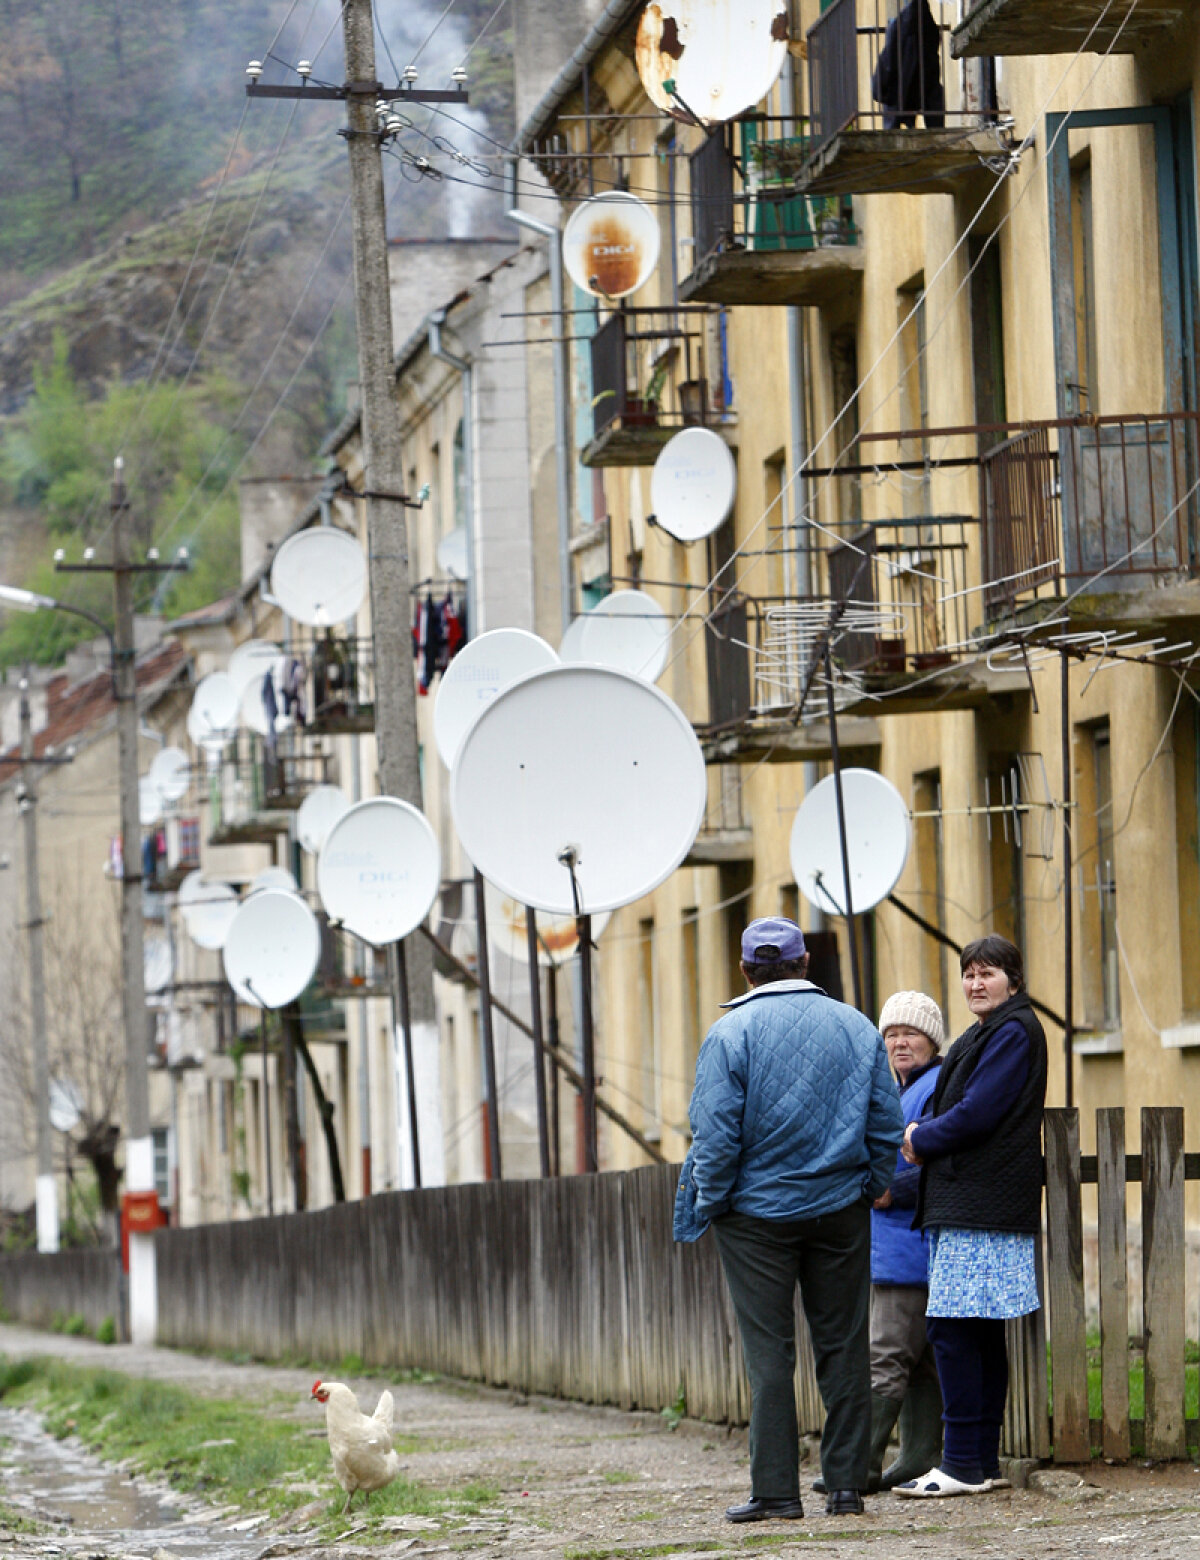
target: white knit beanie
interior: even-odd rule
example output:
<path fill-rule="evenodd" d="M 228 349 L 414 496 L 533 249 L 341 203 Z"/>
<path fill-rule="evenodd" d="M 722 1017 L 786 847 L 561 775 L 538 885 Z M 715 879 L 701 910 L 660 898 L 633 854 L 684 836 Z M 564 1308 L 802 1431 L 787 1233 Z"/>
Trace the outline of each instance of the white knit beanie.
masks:
<path fill-rule="evenodd" d="M 881 1034 L 885 1035 L 889 1027 L 901 1025 L 913 1028 L 928 1037 L 935 1048 L 940 1050 L 946 1040 L 942 1014 L 937 1003 L 923 993 L 914 991 L 900 991 L 889 997 L 882 1010 L 878 1026 Z"/>

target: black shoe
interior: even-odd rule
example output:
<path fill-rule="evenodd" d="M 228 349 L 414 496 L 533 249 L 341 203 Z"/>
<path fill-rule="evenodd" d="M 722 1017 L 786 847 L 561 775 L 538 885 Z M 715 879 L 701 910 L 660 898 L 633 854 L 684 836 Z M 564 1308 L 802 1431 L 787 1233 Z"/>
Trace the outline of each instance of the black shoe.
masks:
<path fill-rule="evenodd" d="M 804 1514 L 800 1498 L 759 1498 L 751 1496 L 746 1502 L 726 1508 L 726 1519 L 734 1523 L 742 1523 L 773 1520 L 792 1520 L 802 1518 Z"/>
<path fill-rule="evenodd" d="M 835 1490 L 827 1494 L 825 1505 L 826 1515 L 840 1515 L 863 1514 L 865 1509 L 861 1494 L 858 1490 Z"/>
<path fill-rule="evenodd" d="M 823 1477 L 819 1477 L 812 1482 L 811 1487 L 815 1493 L 826 1494 L 826 1485 Z"/>

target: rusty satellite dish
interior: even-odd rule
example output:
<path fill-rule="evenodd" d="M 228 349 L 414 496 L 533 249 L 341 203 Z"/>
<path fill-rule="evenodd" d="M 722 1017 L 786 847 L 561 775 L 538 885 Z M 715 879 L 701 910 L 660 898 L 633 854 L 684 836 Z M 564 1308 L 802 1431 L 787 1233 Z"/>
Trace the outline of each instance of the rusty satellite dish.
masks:
<path fill-rule="evenodd" d="M 641 17 L 635 45 L 637 67 L 645 91 L 659 109 L 683 120 L 692 115 L 706 124 L 727 121 L 755 106 L 767 95 L 778 79 L 787 55 L 787 9 L 782 0 L 651 0 Z M 674 95 L 666 90 L 667 81 L 674 83 Z"/>
<path fill-rule="evenodd" d="M 582 290 L 594 296 L 612 299 L 622 298 L 640 289 L 653 273 L 659 257 L 661 231 L 653 211 L 637 197 L 622 191 L 607 191 L 585 200 L 573 213 L 564 230 L 562 240 L 563 260 L 573 281 Z"/>

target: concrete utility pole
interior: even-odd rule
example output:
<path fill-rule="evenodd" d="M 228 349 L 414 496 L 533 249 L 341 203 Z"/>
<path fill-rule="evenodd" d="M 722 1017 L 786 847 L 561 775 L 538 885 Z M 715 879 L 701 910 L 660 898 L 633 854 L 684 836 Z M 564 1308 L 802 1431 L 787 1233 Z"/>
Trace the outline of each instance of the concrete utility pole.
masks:
<path fill-rule="evenodd" d="M 375 724 L 382 791 L 420 808 L 422 804 L 415 688 L 411 667 L 410 582 L 400 425 L 395 402 L 395 379 L 382 156 L 372 94 L 347 96 L 348 144 L 353 218 L 353 259 L 361 406 L 361 420 L 375 678 Z M 437 1054 L 432 952 L 425 939 L 411 939 L 407 949 L 409 1000 L 415 1050 Z M 349 84 L 376 81 L 372 0 L 347 0 L 343 12 L 346 75 Z"/>
<path fill-rule="evenodd" d="M 56 1177 L 53 1168 L 51 1128 L 49 1117 L 49 1067 L 43 947 L 43 921 L 40 890 L 32 718 L 27 674 L 21 678 L 19 705 L 20 737 L 23 771 L 19 809 L 22 814 L 30 988 L 29 1009 L 33 1061 L 36 1126 L 36 1212 L 37 1249 L 41 1252 L 56 1252 L 59 1248 L 59 1226 Z"/>

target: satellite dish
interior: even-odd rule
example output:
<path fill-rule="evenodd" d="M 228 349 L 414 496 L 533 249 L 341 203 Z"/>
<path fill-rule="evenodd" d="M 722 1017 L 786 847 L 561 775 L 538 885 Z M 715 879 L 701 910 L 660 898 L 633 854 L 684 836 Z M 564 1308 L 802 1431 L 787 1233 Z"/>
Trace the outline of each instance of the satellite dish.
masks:
<path fill-rule="evenodd" d="M 295 877 L 288 869 L 273 865 L 262 870 L 253 877 L 249 883 L 247 893 L 254 894 L 267 890 L 296 894 L 299 886 Z"/>
<path fill-rule="evenodd" d="M 170 942 L 164 936 L 145 939 L 144 948 L 144 990 L 151 994 L 162 992 L 170 983 L 174 972 L 174 960 Z"/>
<path fill-rule="evenodd" d="M 450 664 L 441 681 L 434 707 L 434 736 L 439 753 L 448 768 L 452 768 L 463 739 L 483 710 L 507 687 L 524 676 L 557 663 L 558 658 L 552 648 L 537 636 L 524 630 L 508 628 L 490 631 L 467 643 Z"/>
<path fill-rule="evenodd" d="M 219 751 L 233 736 L 239 713 L 240 696 L 234 681 L 226 673 L 212 673 L 202 679 L 196 688 L 187 719 L 188 734 L 197 745 L 208 750 Z"/>
<path fill-rule="evenodd" d="M 518 962 L 528 963 L 528 945 L 526 923 L 526 907 L 485 880 L 485 900 L 488 940 L 493 949 Z M 541 967 L 562 966 L 577 952 L 577 923 L 574 915 L 550 915 L 543 913 L 538 916 L 538 962 Z M 607 912 L 592 917 L 592 940 L 599 938 L 610 918 Z"/>
<path fill-rule="evenodd" d="M 143 827 L 151 827 L 162 817 L 163 801 L 161 794 L 149 776 L 139 778 L 138 787 L 139 821 Z"/>
<path fill-rule="evenodd" d="M 458 581 L 467 581 L 469 574 L 468 539 L 465 527 L 460 525 L 447 534 L 438 544 L 436 552 L 437 566 L 443 573 Z"/>
<path fill-rule="evenodd" d="M 427 817 L 412 805 L 391 797 L 375 797 L 351 806 L 332 827 L 317 858 L 317 888 L 329 917 L 375 947 L 405 938 L 426 919 L 440 887 L 441 862 L 437 837 Z"/>
<path fill-rule="evenodd" d="M 643 13 L 636 36 L 635 59 L 645 91 L 658 108 L 677 117 L 687 118 L 681 103 L 704 123 L 726 122 L 756 105 L 767 95 L 779 77 L 787 54 L 787 28 L 778 26 L 781 18 L 786 24 L 787 8 L 777 0 L 652 0 Z M 673 81 L 677 95 L 666 92 L 665 82 Z"/>
<path fill-rule="evenodd" d="M 242 691 L 240 702 L 240 720 L 242 725 L 261 736 L 267 736 L 269 732 L 268 720 L 263 698 L 263 685 L 268 674 L 272 676 L 276 700 L 275 732 L 282 732 L 293 725 L 292 717 L 284 712 L 281 692 L 282 674 L 287 658 L 276 652 L 272 663 L 268 666 L 259 665 L 255 670 L 255 674 Z"/>
<path fill-rule="evenodd" d="M 74 1129 L 80 1121 L 84 1102 L 81 1092 L 71 1080 L 51 1079 L 49 1086 L 49 1104 L 48 1113 L 51 1124 L 58 1132 L 67 1133 Z"/>
<path fill-rule="evenodd" d="M 320 953 L 320 931 L 316 918 L 304 901 L 292 893 L 266 889 L 242 902 L 232 923 L 223 950 L 224 973 L 240 999 L 257 1007 L 278 1008 L 300 996 L 317 970 Z"/>
<path fill-rule="evenodd" d="M 713 534 L 731 513 L 736 492 L 736 465 L 727 444 L 713 431 L 702 428 L 688 428 L 675 435 L 661 450 L 651 474 L 651 502 L 655 519 L 662 529 L 679 542 L 693 542 Z"/>
<path fill-rule="evenodd" d="M 186 794 L 190 784 L 190 758 L 185 751 L 177 747 L 165 747 L 156 756 L 150 766 L 147 777 L 164 801 L 169 803 L 181 800 Z"/>
<path fill-rule="evenodd" d="M 586 612 L 573 619 L 562 637 L 558 654 L 561 662 L 581 662 L 584 658 L 582 651 L 584 629 L 588 615 Z"/>
<path fill-rule="evenodd" d="M 620 191 L 607 191 L 586 199 L 569 218 L 562 236 L 563 260 L 572 279 L 583 292 L 613 300 L 629 295 L 642 287 L 652 274 L 659 258 L 660 236 L 659 222 L 650 207 L 636 196 Z"/>
<path fill-rule="evenodd" d="M 223 947 L 230 927 L 239 908 L 236 894 L 228 884 L 220 883 L 201 884 L 183 909 L 184 924 L 193 942 L 203 949 L 217 951 Z"/>
<path fill-rule="evenodd" d="M 203 901 L 209 889 L 214 886 L 205 881 L 202 870 L 194 870 L 184 877 L 177 890 L 176 901 L 181 910 Z"/>
<path fill-rule="evenodd" d="M 252 639 L 243 643 L 232 652 L 225 672 L 242 693 L 249 684 L 257 682 L 260 687 L 262 678 L 281 656 L 280 646 L 268 641 Z"/>
<path fill-rule="evenodd" d="M 592 912 L 615 909 L 647 894 L 676 870 L 696 838 L 708 798 L 703 755 L 691 725 L 673 702 L 653 686 L 613 669 L 571 664 L 533 674 L 503 692 L 480 717 L 462 744 L 451 778 L 451 803 L 458 834 L 472 863 L 506 895 L 542 910 L 566 916 L 574 909 L 571 874 L 560 856 L 573 850 L 583 909 Z"/>
<path fill-rule="evenodd" d="M 911 824 L 908 809 L 897 789 L 878 772 L 852 767 L 841 772 L 854 913 L 868 910 L 886 898 L 902 875 L 911 845 Z M 796 814 L 791 834 L 790 857 L 797 886 L 813 906 L 827 913 L 844 914 L 845 896 L 834 776 L 828 776 L 808 793 Z"/>
<path fill-rule="evenodd" d="M 333 526 L 320 526 L 301 531 L 284 542 L 277 552 L 271 569 L 271 590 L 290 619 L 310 626 L 323 627 L 354 617 L 366 596 L 367 566 L 361 546 L 352 535 Z"/>
<path fill-rule="evenodd" d="M 638 676 L 648 682 L 655 682 L 665 669 L 673 625 L 660 605 L 649 595 L 639 590 L 622 590 L 605 597 L 584 616 L 580 642 L 580 660 Z"/>
<path fill-rule="evenodd" d="M 297 836 L 303 849 L 310 854 L 318 855 L 328 833 L 350 807 L 350 800 L 340 788 L 329 785 L 318 785 L 307 794 L 297 813 L 296 822 Z"/>

